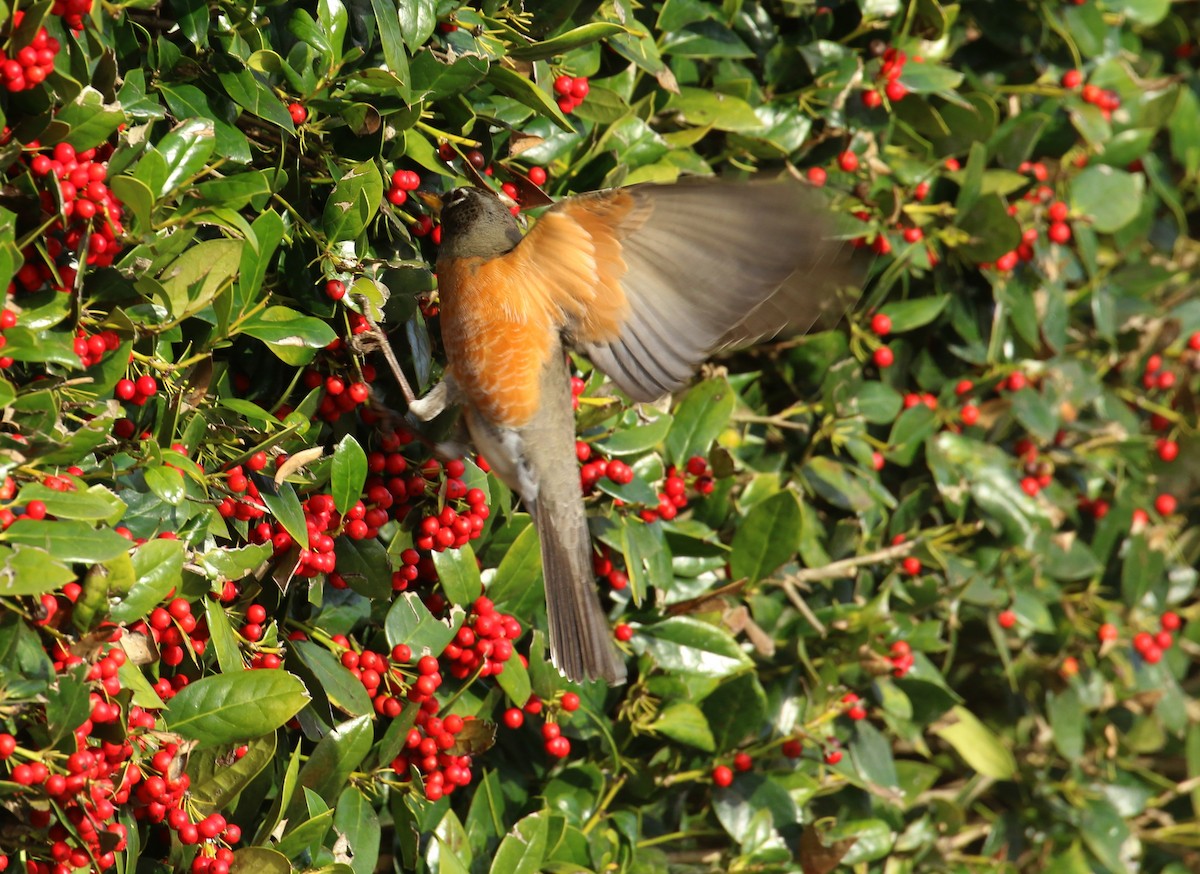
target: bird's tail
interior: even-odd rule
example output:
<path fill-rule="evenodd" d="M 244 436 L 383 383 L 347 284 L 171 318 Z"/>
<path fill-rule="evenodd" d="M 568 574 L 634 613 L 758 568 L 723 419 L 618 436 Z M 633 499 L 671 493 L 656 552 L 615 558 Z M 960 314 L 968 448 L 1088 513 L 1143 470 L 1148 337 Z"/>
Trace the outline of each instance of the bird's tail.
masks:
<path fill-rule="evenodd" d="M 570 679 L 579 682 L 601 678 L 611 684 L 624 683 L 627 669 L 614 647 L 608 622 L 597 595 L 586 516 L 581 501 L 538 500 L 536 512 L 546 590 L 551 661 Z"/>

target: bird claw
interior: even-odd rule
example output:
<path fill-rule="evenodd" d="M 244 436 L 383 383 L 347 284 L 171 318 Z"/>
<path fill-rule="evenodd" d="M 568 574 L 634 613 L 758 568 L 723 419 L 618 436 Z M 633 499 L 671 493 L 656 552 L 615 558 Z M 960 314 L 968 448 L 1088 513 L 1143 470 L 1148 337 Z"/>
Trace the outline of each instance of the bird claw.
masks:
<path fill-rule="evenodd" d="M 423 397 L 412 401 L 409 406 L 409 410 L 417 419 L 427 422 L 437 417 L 449 406 L 458 403 L 459 393 L 457 385 L 450 377 L 446 377 L 436 385 Z"/>

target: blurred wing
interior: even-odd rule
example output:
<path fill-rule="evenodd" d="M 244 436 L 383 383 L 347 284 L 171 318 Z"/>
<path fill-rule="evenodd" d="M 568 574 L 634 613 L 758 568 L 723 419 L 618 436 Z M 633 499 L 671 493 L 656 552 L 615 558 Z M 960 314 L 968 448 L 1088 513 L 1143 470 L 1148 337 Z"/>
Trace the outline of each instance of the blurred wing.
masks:
<path fill-rule="evenodd" d="M 852 301 L 837 291 L 852 280 L 842 244 L 829 239 L 833 221 L 816 193 L 790 181 L 723 182 L 716 180 L 699 180 L 668 185 L 643 185 L 568 199 L 554 208 L 584 225 L 589 214 L 603 214 L 608 228 L 620 243 L 620 297 L 607 290 L 589 305 L 606 315 L 571 327 L 574 342 L 632 399 L 647 401 L 680 388 L 713 352 L 724 347 L 745 345 L 786 332 L 805 332 L 821 317 L 839 318 Z M 615 320 L 620 326 L 614 335 L 606 330 Z"/>

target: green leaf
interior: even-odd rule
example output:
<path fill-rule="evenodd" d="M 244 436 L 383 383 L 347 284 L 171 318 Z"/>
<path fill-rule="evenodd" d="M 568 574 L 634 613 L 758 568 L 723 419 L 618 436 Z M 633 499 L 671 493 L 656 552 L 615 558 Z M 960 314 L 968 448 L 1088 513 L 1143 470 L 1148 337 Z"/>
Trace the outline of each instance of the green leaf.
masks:
<path fill-rule="evenodd" d="M 358 787 L 351 785 L 343 790 L 336 804 L 333 824 L 334 830 L 342 836 L 349 846 L 351 858 L 349 864 L 355 874 L 372 874 L 375 870 L 379 855 L 381 840 L 381 826 L 374 808 Z"/>
<path fill-rule="evenodd" d="M 341 723 L 320 740 L 299 773 L 299 786 L 309 789 L 321 798 L 333 798 L 337 796 L 351 775 L 361 764 L 370 750 L 373 737 L 373 728 L 370 715 L 362 715 Z M 292 815 L 288 818 L 294 818 L 299 795 L 292 804 Z"/>
<path fill-rule="evenodd" d="M 984 776 L 999 780 L 1010 780 L 1016 772 L 1016 763 L 1011 751 L 1002 744 L 1001 740 L 972 713 L 960 704 L 951 709 L 951 716 L 955 721 L 934 731 L 958 753 L 970 767 Z"/>
<path fill-rule="evenodd" d="M 467 607 L 482 594 L 482 583 L 478 566 L 474 552 L 469 543 L 458 548 L 433 553 L 433 560 L 444 592 L 452 603 Z"/>
<path fill-rule="evenodd" d="M 503 690 L 512 704 L 516 706 L 522 706 L 528 701 L 532 691 L 531 682 L 528 670 L 520 658 L 514 657 L 503 663 L 502 671 L 495 676 L 497 684 Z"/>
<path fill-rule="evenodd" d="M 404 42 L 410 53 L 415 54 L 426 42 L 436 29 L 437 21 L 437 5 L 435 0 L 413 0 L 398 5 L 399 20 Z"/>
<path fill-rule="evenodd" d="M 367 598 L 385 600 L 390 599 L 392 592 L 392 572 L 385 548 L 376 537 L 357 541 L 349 537 L 337 537 L 334 544 L 337 561 L 337 572 L 352 590 Z"/>
<path fill-rule="evenodd" d="M 671 739 L 706 752 L 712 752 L 716 749 L 713 734 L 703 711 L 694 704 L 684 701 L 676 701 L 666 706 L 646 728 Z"/>
<path fill-rule="evenodd" d="M 983 195 L 959 220 L 958 225 L 970 238 L 969 242 L 958 249 L 962 257 L 974 262 L 989 262 L 1017 248 L 1021 241 L 1019 224 L 1009 215 L 1006 204 L 998 195 Z"/>
<path fill-rule="evenodd" d="M 663 414 L 647 423 L 615 430 L 611 435 L 596 441 L 595 445 L 607 456 L 621 456 L 641 454 L 660 445 L 672 426 L 673 418 L 669 415 Z"/>
<path fill-rule="evenodd" d="M 125 121 L 125 114 L 118 103 L 105 104 L 103 95 L 97 90 L 87 85 L 74 100 L 57 111 L 53 130 L 57 131 L 60 125 L 65 126 L 61 141 L 68 143 L 80 151 L 95 147 L 97 143 L 105 142 Z M 53 136 L 45 136 L 42 141 L 50 144 L 60 141 Z"/>
<path fill-rule="evenodd" d="M 310 316 L 306 316 L 295 310 L 285 306 L 270 306 L 246 319 L 241 326 L 242 332 L 266 343 L 277 356 L 289 364 L 303 364 L 312 359 L 314 350 L 325 348 L 337 335 L 325 321 Z"/>
<path fill-rule="evenodd" d="M 367 456 L 353 435 L 347 434 L 338 443 L 335 448 L 331 465 L 331 491 L 337 511 L 343 515 L 360 500 L 367 475 Z"/>
<path fill-rule="evenodd" d="M 736 405 L 736 394 L 727 381 L 722 378 L 708 380 L 693 387 L 675 411 L 673 424 L 665 442 L 665 447 L 671 461 L 679 466 L 685 465 L 688 459 L 694 456 L 706 456 L 712 443 L 727 425 Z"/>
<path fill-rule="evenodd" d="M 733 539 L 730 561 L 732 579 L 746 579 L 750 586 L 768 576 L 795 554 L 799 543 L 801 527 L 801 510 L 798 496 L 788 488 L 753 506 L 739 525 Z"/>
<path fill-rule="evenodd" d="M 520 615 L 529 612 L 524 608 L 542 599 L 542 571 L 539 536 L 533 524 L 526 524 L 506 551 L 488 588 L 488 595 L 495 603 L 497 608 Z"/>
<path fill-rule="evenodd" d="M 326 202 L 322 220 L 323 229 L 330 243 L 357 239 L 375 215 L 384 195 L 383 183 L 375 163 L 367 161 L 353 166 L 339 181 Z"/>
<path fill-rule="evenodd" d="M 294 716 L 310 700 L 302 682 L 292 674 L 279 670 L 250 670 L 237 674 L 219 674 L 196 680 L 184 687 L 169 701 L 165 716 L 169 730 L 207 746 L 228 744 L 262 736 L 278 728 Z"/>
<path fill-rule="evenodd" d="M 924 403 L 919 403 L 902 412 L 896 419 L 889 435 L 887 445 L 886 458 L 893 463 L 906 467 L 912 464 L 928 438 L 934 434 L 940 426 L 936 412 Z"/>
<path fill-rule="evenodd" d="M 443 622 L 432 615 L 416 593 L 402 593 L 395 601 L 389 610 L 385 622 L 385 634 L 390 648 L 402 643 L 410 646 L 415 658 L 425 654 L 439 654 L 450 641 L 463 622 L 464 614 L 461 609 L 452 612 L 450 623 Z"/>
<path fill-rule="evenodd" d="M 295 133 L 295 126 L 285 105 L 263 80 L 263 75 L 245 65 L 243 60 L 232 55 L 225 55 L 221 64 L 227 68 L 218 71 L 217 76 L 222 86 L 232 100 L 252 115 L 277 126 L 289 133 Z"/>
<path fill-rule="evenodd" d="M 216 144 L 213 121 L 206 118 L 194 118 L 182 122 L 156 144 L 157 154 L 162 158 L 166 173 L 157 183 L 157 187 L 144 179 L 158 197 L 163 198 L 175 192 L 178 187 L 200 174 L 214 152 Z"/>
<path fill-rule="evenodd" d="M 1139 174 L 1134 174 L 1105 165 L 1086 167 L 1072 182 L 1070 192 L 1070 203 L 1073 211 L 1087 216 L 1096 230 L 1102 233 L 1112 233 L 1124 227 L 1136 217 L 1140 211 L 1144 189 L 1144 178 Z"/>
<path fill-rule="evenodd" d="M 294 870 L 285 852 L 261 846 L 248 846 L 240 849 L 234 853 L 234 864 L 240 870 L 259 872 L 263 874 L 291 874 Z M 285 846 L 281 841 L 277 846 Z"/>
<path fill-rule="evenodd" d="M 107 561 L 125 553 L 131 548 L 131 542 L 110 529 L 96 529 L 82 521 L 57 521 L 20 519 L 0 534 L 0 540 L 16 545 L 41 549 L 59 562 L 78 562 L 92 564 Z"/>
<path fill-rule="evenodd" d="M 574 129 L 553 99 L 529 79 L 512 70 L 506 68 L 499 64 L 492 64 L 485 79 L 499 91 L 547 118 L 567 133 L 574 133 Z"/>
<path fill-rule="evenodd" d="M 134 549 L 132 557 L 134 583 L 125 596 L 111 606 L 110 618 L 117 623 L 132 623 L 146 615 L 165 598 L 170 591 L 181 586 L 184 560 L 184 544 L 177 540 L 153 539 Z"/>
<path fill-rule="evenodd" d="M 891 318 L 891 332 L 895 334 L 904 333 L 926 325 L 934 321 L 945 309 L 950 300 L 948 294 L 887 303 L 879 308 L 879 312 Z"/>
<path fill-rule="evenodd" d="M 689 124 L 702 127 L 712 127 L 718 130 L 744 132 L 757 130 L 762 127 L 762 122 L 750 104 L 736 97 L 707 89 L 688 87 L 681 87 L 678 94 L 672 95 L 666 105 L 666 110 L 676 112 Z"/>
<path fill-rule="evenodd" d="M 511 48 L 508 52 L 508 56 L 517 60 L 532 61 L 548 59 L 583 47 L 617 34 L 626 33 L 625 28 L 615 22 L 599 21 L 592 21 L 557 35 L 549 39 Z"/>
<path fill-rule="evenodd" d="M 335 655 L 325 648 L 308 641 L 293 641 L 291 648 L 307 670 L 311 672 L 320 687 L 311 691 L 315 698 L 325 697 L 332 705 L 352 717 L 372 714 L 372 702 L 363 685 L 341 662 Z"/>
<path fill-rule="evenodd" d="M 502 840 L 494 855 L 489 871 L 493 874 L 537 874 L 542 870 L 547 848 L 548 826 L 548 813 L 543 811 L 527 816 L 518 822 Z"/>
<path fill-rule="evenodd" d="M 246 753 L 239 758 L 230 751 L 198 751 L 189 756 L 186 769 L 190 779 L 189 793 L 191 801 L 199 806 L 199 812 L 202 817 L 224 809 L 262 772 L 275 756 L 276 748 L 276 735 L 272 733 L 250 740 L 247 744 Z"/>
<path fill-rule="evenodd" d="M 371 0 L 371 8 L 378 26 L 381 45 L 387 67 L 397 78 L 400 83 L 399 96 L 406 101 L 411 97 L 408 56 L 405 50 L 404 35 L 399 18 L 400 10 L 405 4 L 396 5 L 383 0 Z"/>
<path fill-rule="evenodd" d="M 689 617 L 674 617 L 640 628 L 637 637 L 661 670 L 671 673 L 717 678 L 729 676 L 750 668 L 752 664 L 735 640 L 724 630 Z"/>
<path fill-rule="evenodd" d="M 30 483 L 22 488 L 17 498 L 17 504 L 27 504 L 33 500 L 41 500 L 45 505 L 47 514 L 59 519 L 71 519 L 87 521 L 117 521 L 124 513 L 127 505 L 111 491 L 98 483 L 85 490 L 63 491 L 49 488 L 39 483 Z"/>
<path fill-rule="evenodd" d="M 303 548 L 310 548 L 306 518 L 299 499 L 290 483 L 284 482 L 277 484 L 265 478 L 259 478 L 259 491 L 261 499 L 271 513 L 284 527 L 293 540 Z"/>
<path fill-rule="evenodd" d="M 1060 754 L 1072 762 L 1078 761 L 1084 753 L 1086 716 L 1078 693 L 1072 685 L 1059 692 L 1048 692 L 1046 702 L 1046 710 L 1053 735 L 1054 743 Z"/>
<path fill-rule="evenodd" d="M 14 549 L 0 545 L 0 596 L 39 595 L 56 590 L 66 583 L 74 581 L 77 575 L 67 564 L 71 559 L 58 559 L 39 549 L 18 547 Z"/>
<path fill-rule="evenodd" d="M 174 506 L 182 504 L 186 497 L 185 482 L 182 474 L 178 469 L 159 464 L 146 467 L 144 473 L 146 483 L 154 494 L 167 504 Z"/>

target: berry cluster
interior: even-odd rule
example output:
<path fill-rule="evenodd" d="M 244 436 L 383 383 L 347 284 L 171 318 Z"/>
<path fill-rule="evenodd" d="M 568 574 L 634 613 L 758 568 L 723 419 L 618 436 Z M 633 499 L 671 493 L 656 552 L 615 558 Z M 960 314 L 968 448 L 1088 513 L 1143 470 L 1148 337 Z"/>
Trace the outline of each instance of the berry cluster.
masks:
<path fill-rule="evenodd" d="M 446 463 L 445 497 L 447 502 L 438 513 L 424 516 L 417 525 L 417 535 L 413 541 L 418 549 L 440 551 L 450 548 L 457 549 L 469 541 L 478 538 L 482 532 L 484 523 L 490 514 L 485 493 L 479 488 L 468 489 L 461 478 L 465 472 L 465 464 L 460 460 L 453 460 Z M 440 465 L 434 460 L 422 467 L 422 472 L 436 476 Z"/>
<path fill-rule="evenodd" d="M 341 416 L 354 410 L 367 402 L 370 396 L 369 384 L 376 376 L 374 366 L 365 363 L 361 369 L 362 379 L 349 382 L 337 375 L 322 376 L 318 369 L 305 370 L 302 379 L 307 389 L 323 388 L 324 392 L 318 407 L 317 416 L 325 421 L 332 422 L 337 421 Z M 355 333 L 363 333 L 370 328 L 363 323 L 363 330 Z M 351 317 L 362 318 L 356 313 L 350 313 Z"/>
<path fill-rule="evenodd" d="M 81 327 L 77 330 L 73 346 L 75 352 L 79 357 L 82 365 L 86 368 L 99 363 L 107 352 L 115 351 L 120 345 L 120 337 L 113 331 L 104 331 L 90 336 L 85 329 Z M 5 321 L 0 315 L 0 326 Z M 15 325 L 15 313 L 11 318 Z"/>
<path fill-rule="evenodd" d="M 905 65 L 909 59 L 905 52 L 894 47 L 889 47 L 883 52 L 881 65 L 876 82 L 882 84 L 883 92 L 891 104 L 901 100 L 909 93 L 907 87 L 899 81 Z M 865 106 L 872 109 L 881 106 L 883 97 L 877 84 L 876 87 L 862 91 L 862 100 Z M 919 56 L 912 59 L 916 63 L 923 62 Z"/>
<path fill-rule="evenodd" d="M 157 380 L 149 374 L 143 374 L 135 380 L 124 378 L 118 381 L 114 388 L 114 394 L 120 400 L 139 406 L 145 405 L 147 401 L 156 395 L 159 388 Z"/>
<path fill-rule="evenodd" d="M 398 169 L 392 175 L 390 181 L 390 187 L 386 195 L 387 201 L 396 206 L 403 205 L 407 200 L 410 192 L 417 190 L 421 183 L 420 177 L 414 170 Z"/>
<path fill-rule="evenodd" d="M 40 27 L 28 45 L 18 49 L 12 58 L 0 51 L 0 80 L 7 91 L 18 92 L 33 89 L 43 82 L 54 71 L 55 59 L 60 49 L 60 43 L 49 34 L 45 27 Z M 12 24 L 14 31 L 19 27 L 24 16 L 24 11 L 15 11 L 12 17 Z"/>
<path fill-rule="evenodd" d="M 546 715 L 540 731 L 546 753 L 553 758 L 565 758 L 570 752 L 571 746 L 568 738 L 562 734 L 562 720 L 566 719 L 581 707 L 581 700 L 575 692 L 564 692 L 548 705 L 536 695 L 532 695 L 522 708 L 513 707 L 506 710 L 501 720 L 508 729 L 516 730 L 522 727 L 526 720 L 526 714 L 533 716 Z"/>
<path fill-rule="evenodd" d="M 255 482 L 246 476 L 242 464 L 228 468 L 224 475 L 225 486 L 231 494 L 224 497 L 217 508 L 223 518 L 231 518 L 246 522 L 257 520 L 265 515 L 266 510 Z M 266 453 L 260 452 L 250 456 L 245 465 L 250 471 L 260 471 L 267 465 Z"/>
<path fill-rule="evenodd" d="M 615 590 L 623 590 L 629 585 L 629 578 L 626 571 L 614 566 L 609 548 L 601 543 L 599 553 L 593 555 L 593 568 L 596 575 L 601 578 L 606 580 L 611 588 Z"/>
<path fill-rule="evenodd" d="M 553 84 L 553 90 L 557 96 L 556 101 L 561 111 L 565 114 L 573 112 L 585 99 L 588 95 L 590 90 L 589 82 L 586 77 L 574 77 L 564 74 L 557 77 Z"/>
<path fill-rule="evenodd" d="M 407 690 L 406 699 L 418 707 L 414 727 L 409 730 L 404 749 L 390 765 L 403 782 L 411 779 L 411 769 L 417 769 L 424 784 L 425 798 L 435 801 L 471 782 L 471 756 L 454 752 L 458 745 L 457 738 L 472 721 L 454 714 L 438 717 L 439 703 L 434 695 L 443 680 L 438 660 L 429 654 L 417 660 L 417 676 Z M 399 645 L 392 650 L 395 661 L 410 661 L 412 654 L 405 645 Z"/>
<path fill-rule="evenodd" d="M 121 249 L 118 239 L 124 231 L 121 221 L 123 206 L 107 186 L 108 160 L 113 148 L 108 144 L 78 152 L 68 143 L 58 143 L 49 154 L 41 152 L 35 141 L 26 147 L 35 153 L 27 156 L 29 170 L 36 179 L 55 178 L 61 202 L 61 212 L 50 185 L 40 193 L 42 210 L 49 216 L 61 216 L 50 225 L 46 249 L 51 258 L 85 249 L 87 264 L 96 267 L 110 266 Z M 26 249 L 26 266 L 17 275 L 18 282 L 28 291 L 38 290 L 47 282 L 55 282 L 55 272 L 47 263 L 36 269 L 36 275 L 24 271 L 34 263 L 33 251 Z M 75 272 L 70 266 L 58 266 L 57 287 L 64 292 L 70 291 L 74 283 Z"/>
<path fill-rule="evenodd" d="M 61 17 L 66 25 L 74 31 L 82 31 L 84 24 L 84 17 L 91 13 L 93 6 L 93 0 L 54 0 L 50 13 Z"/>
<path fill-rule="evenodd" d="M 1103 117 L 1107 120 L 1111 118 L 1112 112 L 1120 107 L 1121 103 L 1119 96 L 1113 91 L 1101 88 L 1093 84 L 1088 84 L 1083 86 L 1081 93 L 1082 100 L 1099 108 Z"/>
<path fill-rule="evenodd" d="M 497 612 L 491 599 L 482 596 L 474 601 L 471 611 L 463 625 L 459 628 L 453 641 L 447 645 L 442 655 L 448 664 L 447 672 L 456 679 L 464 679 L 478 672 L 479 676 L 485 677 L 501 673 L 505 664 L 513 655 L 513 642 L 521 636 L 522 627 L 515 617 Z"/>
<path fill-rule="evenodd" d="M 171 667 L 177 667 L 183 662 L 189 648 L 197 656 L 203 655 L 207 646 L 209 635 L 206 619 L 193 616 L 191 603 L 182 597 L 173 597 L 163 606 L 156 607 L 150 613 L 145 624 L 149 633 L 158 646 L 162 664 Z M 140 630 L 141 626 L 134 624 L 133 629 Z M 173 687 L 167 694 L 173 694 Z"/>
<path fill-rule="evenodd" d="M 633 481 L 634 474 L 632 468 L 626 463 L 618 459 L 592 458 L 592 446 L 582 441 L 576 441 L 576 455 L 583 463 L 580 473 L 582 490 L 586 494 L 591 492 L 601 478 L 606 478 L 618 485 L 625 485 Z"/>
<path fill-rule="evenodd" d="M 278 558 L 296 547 L 295 572 L 300 577 L 314 577 L 320 574 L 332 574 L 336 566 L 336 556 L 334 550 L 334 537 L 341 525 L 341 515 L 337 513 L 333 496 L 326 494 L 316 494 L 308 497 L 302 504 L 309 543 L 308 548 L 298 547 L 292 536 L 280 522 L 261 522 L 250 531 L 250 541 L 257 543 L 272 542 L 274 556 Z"/>

